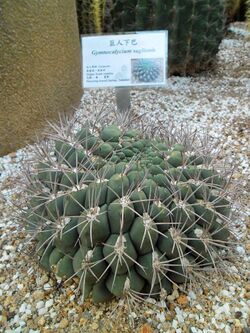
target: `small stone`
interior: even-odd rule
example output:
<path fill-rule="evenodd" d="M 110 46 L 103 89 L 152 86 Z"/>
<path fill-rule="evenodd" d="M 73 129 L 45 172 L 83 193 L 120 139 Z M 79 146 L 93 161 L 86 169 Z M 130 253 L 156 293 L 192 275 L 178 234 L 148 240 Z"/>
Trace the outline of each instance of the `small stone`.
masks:
<path fill-rule="evenodd" d="M 49 299 L 51 300 L 46 301 L 45 306 L 47 308 L 51 307 L 53 304 L 53 299 Z"/>
<path fill-rule="evenodd" d="M 169 303 L 169 310 L 172 311 L 175 309 L 175 304 L 173 303 Z"/>
<path fill-rule="evenodd" d="M 153 329 L 150 325 L 146 324 L 142 325 L 139 329 L 139 333 L 153 333 Z"/>
<path fill-rule="evenodd" d="M 86 325 L 86 324 L 88 320 L 85 318 L 80 318 L 80 323 L 79 321 L 80 325 Z"/>
<path fill-rule="evenodd" d="M 26 310 L 26 303 L 23 303 L 19 309 L 20 314 L 21 313 L 24 313 Z"/>
<path fill-rule="evenodd" d="M 7 155 L 11 158 L 16 158 L 16 152 L 12 152 Z"/>
<path fill-rule="evenodd" d="M 99 327 L 97 323 L 93 323 L 91 326 L 91 327 L 95 332 Z"/>
<path fill-rule="evenodd" d="M 0 315 L 0 323 L 4 324 L 5 323 L 7 322 L 7 317 L 4 315 Z"/>
<path fill-rule="evenodd" d="M 187 305 L 188 301 L 187 295 L 183 294 L 181 294 L 177 299 L 177 303 L 180 305 L 185 306 L 183 305 Z"/>
<path fill-rule="evenodd" d="M 49 277 L 48 276 L 44 274 L 42 277 L 40 282 L 42 283 L 40 284 L 44 284 L 49 281 Z"/>
<path fill-rule="evenodd" d="M 246 224 L 248 229 L 250 229 L 250 216 Z"/>
<path fill-rule="evenodd" d="M 45 291 L 50 290 L 51 289 L 51 285 L 48 283 L 46 283 L 46 285 L 45 283 L 43 287 Z"/>
<path fill-rule="evenodd" d="M 44 326 L 44 325 L 46 321 L 44 317 L 41 317 L 38 321 L 38 325 L 40 326 Z"/>
<path fill-rule="evenodd" d="M 204 295 L 207 296 L 208 295 L 210 290 L 208 289 L 210 288 L 204 287 L 203 290 Z"/>
<path fill-rule="evenodd" d="M 173 319 L 173 318 L 169 312 L 167 315 L 166 313 L 165 320 L 168 321 L 169 321 Z"/>
<path fill-rule="evenodd" d="M 40 316 L 44 315 L 47 311 L 47 308 L 44 307 L 38 310 L 38 315 Z"/>
<path fill-rule="evenodd" d="M 243 333 L 250 333 L 250 327 L 246 327 L 244 328 L 243 329 Z"/>
<path fill-rule="evenodd" d="M 193 291 L 189 291 L 188 296 L 190 299 L 195 300 L 196 299 L 196 295 Z"/>
<path fill-rule="evenodd" d="M 163 312 L 159 313 L 157 313 L 156 317 L 160 322 L 164 322 L 165 320 L 165 313 Z"/>
<path fill-rule="evenodd" d="M 7 296 L 4 302 L 4 306 L 8 307 L 8 305 L 13 304 L 14 301 L 12 296 Z"/>
<path fill-rule="evenodd" d="M 171 302 L 172 301 L 173 301 L 179 297 L 179 293 L 177 289 L 174 289 L 174 290 L 171 295 L 169 295 L 167 296 L 167 300 Z"/>
<path fill-rule="evenodd" d="M 250 298 L 250 292 L 246 292 L 244 296 L 245 298 L 249 300 Z"/>
<path fill-rule="evenodd" d="M 240 328 L 242 327 L 241 322 L 240 323 L 239 319 L 235 319 L 234 322 L 235 327 Z"/>
<path fill-rule="evenodd" d="M 36 290 L 32 295 L 32 296 L 35 300 L 39 300 L 44 299 L 44 295 L 45 296 L 43 291 L 41 290 Z"/>
<path fill-rule="evenodd" d="M 38 310 L 44 307 L 44 302 L 42 301 L 38 301 L 36 304 L 36 309 L 38 309 Z"/>
<path fill-rule="evenodd" d="M 64 320 L 63 318 L 59 324 L 59 328 L 63 328 L 62 329 L 67 327 L 69 323 L 67 319 L 65 317 Z"/>
<path fill-rule="evenodd" d="M 236 311 L 235 314 L 235 318 L 238 319 L 242 317 L 242 312 L 240 311 Z"/>
<path fill-rule="evenodd" d="M 246 291 L 250 291 L 250 283 L 247 283 L 245 287 Z"/>
<path fill-rule="evenodd" d="M 249 255 L 250 253 L 250 243 L 247 243 L 245 246 L 246 251 Z"/>

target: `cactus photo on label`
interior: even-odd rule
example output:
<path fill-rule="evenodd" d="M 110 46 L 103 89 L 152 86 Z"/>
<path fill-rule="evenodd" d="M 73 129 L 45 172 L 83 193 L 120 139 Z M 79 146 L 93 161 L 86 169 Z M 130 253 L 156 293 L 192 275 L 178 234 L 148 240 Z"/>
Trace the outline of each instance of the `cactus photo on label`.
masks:
<path fill-rule="evenodd" d="M 149 58 L 149 59 L 145 58 L 143 59 L 132 59 L 131 62 L 132 79 L 132 83 L 161 83 L 163 80 L 163 59 L 158 58 L 154 59 Z"/>

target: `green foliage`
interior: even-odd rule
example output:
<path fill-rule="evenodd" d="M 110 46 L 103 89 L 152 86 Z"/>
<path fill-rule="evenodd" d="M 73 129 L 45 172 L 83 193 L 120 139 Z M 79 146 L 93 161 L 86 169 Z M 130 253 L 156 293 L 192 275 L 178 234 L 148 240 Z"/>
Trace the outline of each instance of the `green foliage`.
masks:
<path fill-rule="evenodd" d="M 163 292 L 170 293 L 173 284 L 185 283 L 196 276 L 197 271 L 201 271 L 208 267 L 216 267 L 216 263 L 221 260 L 220 250 L 226 248 L 231 234 L 229 226 L 230 204 L 226 196 L 226 182 L 212 166 L 212 160 L 209 156 L 190 151 L 180 142 L 171 143 L 157 137 L 146 136 L 138 129 L 127 129 L 114 125 L 104 126 L 97 131 L 87 124 L 75 134 L 70 133 L 70 141 L 63 134 L 54 141 L 54 149 L 46 153 L 41 161 L 37 161 L 36 171 L 28 188 L 30 193 L 26 218 L 26 229 L 38 242 L 37 248 L 40 264 L 45 268 L 65 280 L 77 277 L 84 299 L 91 294 L 95 303 L 109 300 L 114 296 L 120 297 L 124 295 L 148 295 L 155 297 Z"/>

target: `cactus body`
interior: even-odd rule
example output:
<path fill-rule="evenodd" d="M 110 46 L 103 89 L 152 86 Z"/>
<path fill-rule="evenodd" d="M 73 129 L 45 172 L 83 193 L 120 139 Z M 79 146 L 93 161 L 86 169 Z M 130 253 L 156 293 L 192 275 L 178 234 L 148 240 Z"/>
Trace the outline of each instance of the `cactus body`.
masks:
<path fill-rule="evenodd" d="M 231 233 L 228 224 L 230 213 L 230 203 L 222 192 L 226 181 L 212 168 L 210 157 L 188 152 L 183 144 L 170 144 L 156 137 L 152 138 L 146 137 L 138 130 L 126 130 L 115 125 L 108 125 L 96 132 L 87 125 L 72 137 L 73 146 L 63 142 L 63 135 L 54 145 L 54 151 L 49 153 L 45 159 L 37 162 L 36 175 L 31 185 L 32 189 L 36 188 L 35 194 L 30 191 L 26 228 L 38 242 L 37 251 L 41 265 L 63 279 L 78 278 L 84 299 L 92 294 L 94 302 L 108 301 L 113 295 L 119 297 L 133 293 L 148 294 L 155 297 L 164 291 L 170 293 L 173 284 L 185 283 L 190 277 L 190 270 L 194 263 L 201 268 L 214 265 L 220 248 L 226 246 Z M 74 163 L 68 163 L 77 150 L 81 158 Z M 108 145 L 108 155 L 98 148 Z M 86 145 L 87 138 L 91 138 L 94 145 Z M 72 180 L 66 183 L 65 177 Z M 115 163 L 113 156 L 117 156 Z"/>

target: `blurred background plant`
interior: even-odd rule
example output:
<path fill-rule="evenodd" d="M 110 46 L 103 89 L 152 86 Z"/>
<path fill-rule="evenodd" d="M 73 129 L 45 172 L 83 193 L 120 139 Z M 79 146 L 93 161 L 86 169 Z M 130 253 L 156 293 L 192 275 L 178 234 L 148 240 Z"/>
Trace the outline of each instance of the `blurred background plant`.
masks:
<path fill-rule="evenodd" d="M 112 0 L 78 0 L 77 3 L 79 28 L 81 34 L 107 32 L 121 32 L 151 30 L 169 30 L 169 73 L 183 75 L 191 74 L 207 69 L 213 62 L 218 51 L 219 45 L 224 35 L 226 21 L 224 0 L 195 1 L 191 0 L 187 0 L 181 4 L 175 0 L 164 1 L 134 0 L 130 1 Z"/>
<path fill-rule="evenodd" d="M 169 32 L 169 73 L 183 75 L 192 74 L 208 68 L 213 62 L 217 52 L 220 43 L 225 33 L 227 24 L 236 21 L 244 21 L 247 16 L 247 7 L 250 7 L 249 0 L 239 0 L 199 1 L 188 0 L 180 5 L 174 0 L 163 1 L 135 0 L 130 1 L 112 0 L 77 0 L 77 6 L 79 30 L 81 34 L 92 34 L 96 33 L 149 30 L 167 29 Z"/>
<path fill-rule="evenodd" d="M 227 19 L 230 24 L 230 22 L 239 21 L 245 21 L 247 17 L 247 8 L 249 8 L 249 1 L 247 0 L 227 0 L 227 11 L 226 9 L 227 15 Z"/>

